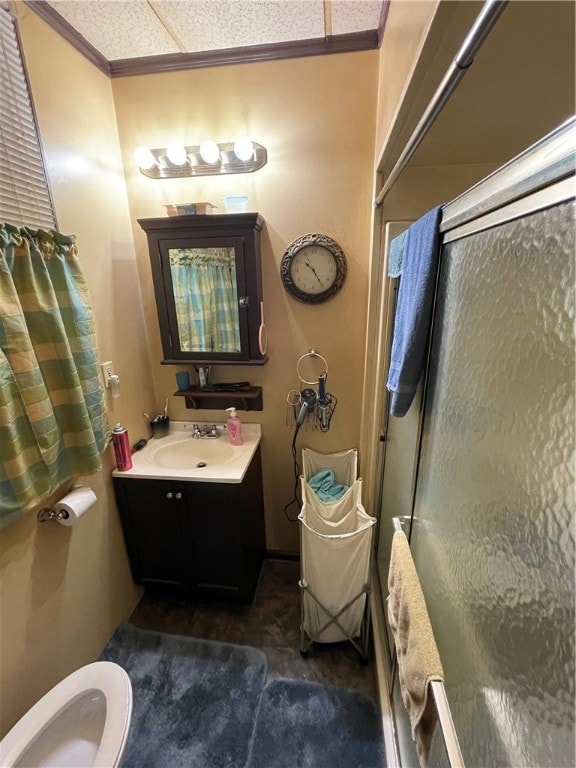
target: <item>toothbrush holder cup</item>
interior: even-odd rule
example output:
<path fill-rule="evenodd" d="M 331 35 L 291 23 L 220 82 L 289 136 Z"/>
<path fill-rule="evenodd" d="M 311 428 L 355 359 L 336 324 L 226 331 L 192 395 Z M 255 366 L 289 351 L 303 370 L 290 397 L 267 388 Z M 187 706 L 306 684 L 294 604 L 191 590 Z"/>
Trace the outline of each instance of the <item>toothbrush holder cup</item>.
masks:
<path fill-rule="evenodd" d="M 165 416 L 159 416 L 149 423 L 152 431 L 153 438 L 158 439 L 164 437 L 169 434 L 169 417 Z"/>

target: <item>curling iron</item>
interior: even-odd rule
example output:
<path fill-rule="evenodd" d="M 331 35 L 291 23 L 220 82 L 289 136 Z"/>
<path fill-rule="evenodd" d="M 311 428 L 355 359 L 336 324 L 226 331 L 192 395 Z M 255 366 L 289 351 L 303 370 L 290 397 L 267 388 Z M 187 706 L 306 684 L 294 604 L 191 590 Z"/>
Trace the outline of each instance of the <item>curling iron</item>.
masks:
<path fill-rule="evenodd" d="M 320 376 L 318 380 L 318 394 L 316 406 L 316 413 L 319 427 L 322 432 L 327 432 L 329 428 L 331 419 L 335 408 L 335 398 L 326 391 L 326 381 L 327 375 L 325 371 Z"/>

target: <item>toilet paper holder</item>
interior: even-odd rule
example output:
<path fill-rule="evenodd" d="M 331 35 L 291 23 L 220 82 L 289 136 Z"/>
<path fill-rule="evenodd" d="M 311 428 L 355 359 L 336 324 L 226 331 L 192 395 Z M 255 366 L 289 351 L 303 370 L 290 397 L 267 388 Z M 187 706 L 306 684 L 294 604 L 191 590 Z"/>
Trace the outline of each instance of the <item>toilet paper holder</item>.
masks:
<path fill-rule="evenodd" d="M 46 507 L 39 510 L 37 517 L 37 521 L 41 523 L 46 522 L 50 520 L 55 520 L 60 521 L 69 517 L 69 513 L 63 510 L 57 511 L 51 508 Z"/>
<path fill-rule="evenodd" d="M 61 521 L 69 518 L 69 513 L 64 510 L 57 511 L 53 508 L 45 507 L 40 509 L 37 515 L 37 521 L 41 523 L 52 520 Z M 71 491 L 76 488 L 83 487 L 82 484 L 76 483 L 71 485 L 70 490 Z"/>

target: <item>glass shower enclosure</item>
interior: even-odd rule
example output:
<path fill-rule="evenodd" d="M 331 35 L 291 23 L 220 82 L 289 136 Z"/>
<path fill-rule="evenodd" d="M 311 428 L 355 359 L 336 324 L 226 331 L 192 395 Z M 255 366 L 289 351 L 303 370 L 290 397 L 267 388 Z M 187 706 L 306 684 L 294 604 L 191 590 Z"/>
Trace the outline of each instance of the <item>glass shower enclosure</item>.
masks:
<path fill-rule="evenodd" d="M 410 502 L 406 530 L 444 668 L 446 690 L 465 766 L 562 768 L 574 765 L 575 392 L 575 247 L 574 124 L 572 120 L 443 209 L 443 238 L 431 343 L 422 403 L 407 437 L 416 445 L 409 462 L 410 488 L 394 489 L 394 463 L 399 461 L 403 441 L 388 440 L 382 482 L 382 502 L 377 568 L 385 598 L 393 516 L 406 514 L 406 497 Z M 392 677 L 391 696 L 399 758 L 403 766 L 419 765 L 396 678 Z M 438 727 L 429 765 L 450 765 Z M 386 430 L 399 432 L 391 416 Z"/>

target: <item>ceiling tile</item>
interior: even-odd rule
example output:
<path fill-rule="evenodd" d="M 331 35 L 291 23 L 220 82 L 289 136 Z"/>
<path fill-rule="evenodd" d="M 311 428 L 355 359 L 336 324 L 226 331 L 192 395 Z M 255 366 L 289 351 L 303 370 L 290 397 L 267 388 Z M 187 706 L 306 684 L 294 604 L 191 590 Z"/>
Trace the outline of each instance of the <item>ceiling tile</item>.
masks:
<path fill-rule="evenodd" d="M 189 52 L 204 51 L 324 37 L 324 17 L 322 0 L 193 0 L 154 0 L 154 5 L 161 15 L 178 34 Z"/>
<path fill-rule="evenodd" d="M 332 34 L 336 35 L 362 31 L 378 29 L 382 5 L 382 0 L 332 0 L 331 6 L 332 24 Z"/>
<path fill-rule="evenodd" d="M 48 4 L 53 8 L 109 61 L 181 52 L 192 53 L 313 39 L 324 38 L 326 33 L 324 25 L 324 0 L 48 0 Z M 327 31 L 335 35 L 377 29 L 383 0 L 326 0 L 327 8 L 331 11 L 332 29 Z"/>
<path fill-rule="evenodd" d="M 179 49 L 146 0 L 49 0 L 49 4 L 109 61 L 119 59 L 171 53 L 178 53 Z"/>

